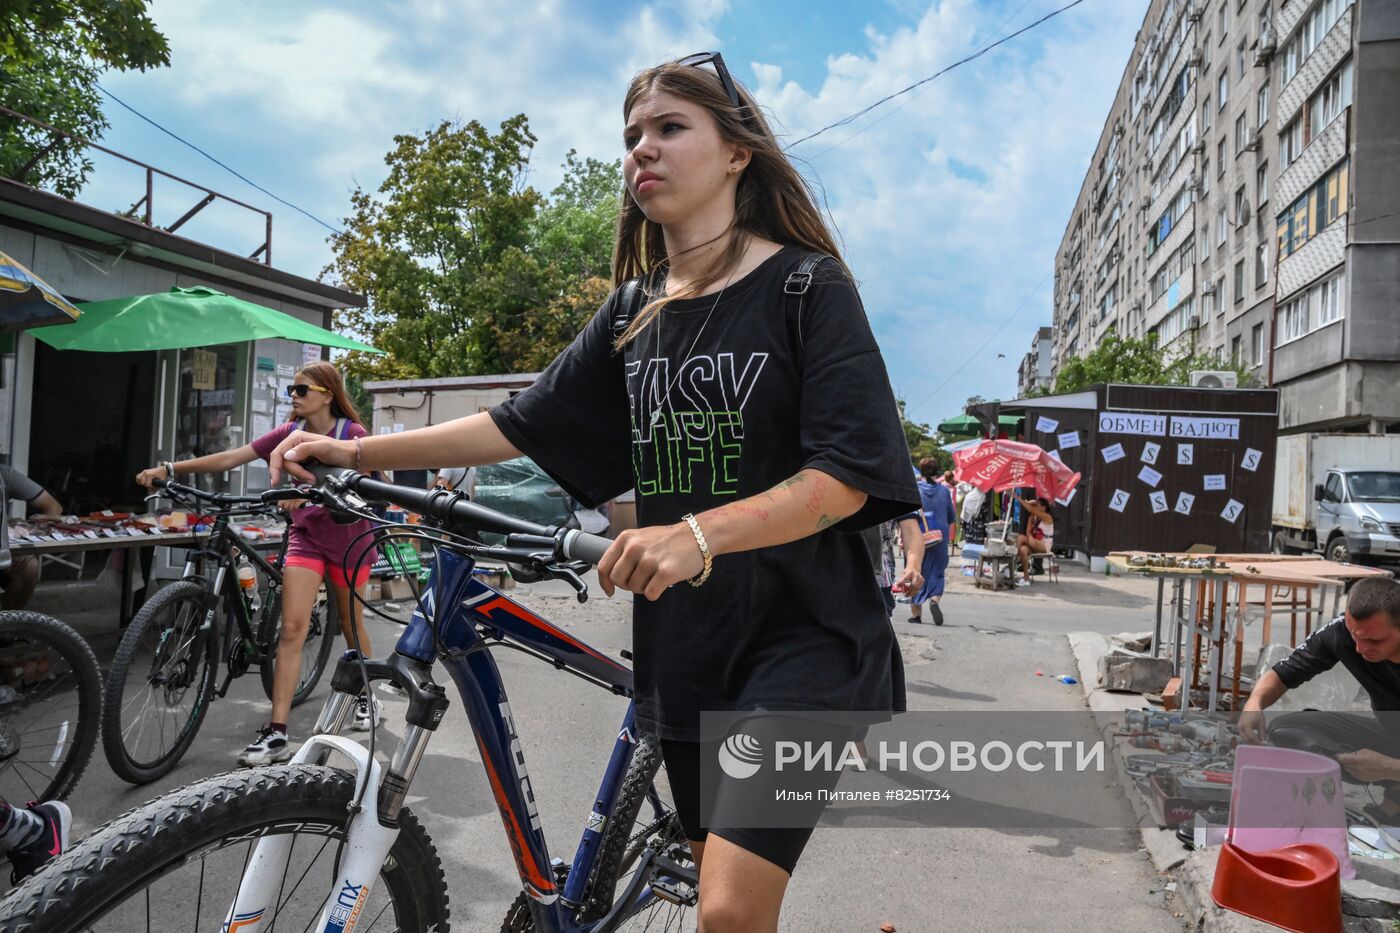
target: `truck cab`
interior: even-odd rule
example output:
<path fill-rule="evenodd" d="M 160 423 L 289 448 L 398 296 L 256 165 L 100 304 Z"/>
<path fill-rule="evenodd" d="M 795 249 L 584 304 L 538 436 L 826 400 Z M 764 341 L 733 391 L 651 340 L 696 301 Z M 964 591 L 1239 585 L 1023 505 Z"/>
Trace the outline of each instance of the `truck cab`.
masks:
<path fill-rule="evenodd" d="M 1340 561 L 1400 561 L 1400 471 L 1365 469 L 1360 470 L 1328 469 L 1324 482 L 1315 485 L 1313 495 L 1316 505 L 1316 539 L 1328 559 Z"/>

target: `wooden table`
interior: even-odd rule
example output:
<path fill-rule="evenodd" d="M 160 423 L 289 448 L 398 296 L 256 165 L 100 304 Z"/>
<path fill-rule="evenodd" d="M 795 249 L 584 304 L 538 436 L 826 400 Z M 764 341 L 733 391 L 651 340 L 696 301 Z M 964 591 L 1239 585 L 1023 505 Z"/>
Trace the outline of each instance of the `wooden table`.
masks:
<path fill-rule="evenodd" d="M 1166 583 L 1172 582 L 1171 647 L 1174 673 L 1181 676 L 1183 637 L 1190 632 L 1189 679 L 1185 682 L 1185 706 L 1190 706 L 1192 690 L 1205 688 L 1200 682 L 1200 652 L 1203 642 L 1209 645 L 1208 658 L 1212 672 L 1207 709 L 1217 710 L 1220 692 L 1230 690 L 1236 711 L 1240 706 L 1246 609 L 1252 605 L 1263 608 L 1263 643 L 1271 642 L 1274 613 L 1290 616 L 1289 647 L 1296 647 L 1312 633 L 1314 615 L 1320 625 L 1340 611 L 1343 591 L 1348 582 L 1371 576 L 1391 576 L 1390 571 L 1330 561 L 1307 555 L 1237 554 L 1167 554 L 1179 558 L 1214 557 L 1219 566 L 1204 568 L 1133 566 L 1130 559 L 1148 552 L 1114 552 L 1107 557 L 1109 565 L 1120 572 L 1158 579 L 1158 590 L 1152 649 L 1154 658 L 1160 654 Z M 1233 677 L 1228 686 L 1222 682 L 1226 644 L 1234 627 Z M 1262 599 L 1250 600 L 1249 589 L 1262 585 Z M 1229 584 L 1235 584 L 1234 613 L 1230 613 Z M 1331 615 L 1326 611 L 1329 595 L 1332 605 Z M 1300 639 L 1298 622 L 1301 615 L 1303 623 Z"/>
<path fill-rule="evenodd" d="M 994 590 L 1014 588 L 1016 554 L 1013 552 L 1000 555 L 988 555 L 984 552 L 977 555 L 974 570 L 974 586 Z M 984 581 L 983 569 L 990 563 L 991 574 L 989 582 Z M 1009 582 L 1002 584 L 1002 570 L 1004 564 L 1006 578 Z"/>

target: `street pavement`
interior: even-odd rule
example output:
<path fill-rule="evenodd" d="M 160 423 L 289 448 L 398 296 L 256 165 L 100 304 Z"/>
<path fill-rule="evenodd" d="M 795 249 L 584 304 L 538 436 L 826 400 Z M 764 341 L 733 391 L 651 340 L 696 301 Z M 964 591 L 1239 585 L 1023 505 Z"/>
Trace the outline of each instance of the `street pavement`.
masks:
<path fill-rule="evenodd" d="M 1055 831 L 948 828 L 878 828 L 826 825 L 818 828 L 794 876 L 783 914 L 783 930 L 874 931 L 888 921 L 900 931 L 1035 929 L 1042 932 L 1091 930 L 1182 931 L 1135 829 Z M 965 578 L 951 576 L 944 627 L 896 622 L 906 665 L 910 710 L 1083 710 L 1082 688 L 1054 682 L 1053 675 L 1076 670 L 1064 633 L 1081 629 L 1110 633 L 1151 630 L 1154 591 L 1143 581 L 1110 579 L 1068 567 L 1058 583 L 993 594 L 974 591 Z M 622 700 L 517 652 L 494 652 L 502 670 L 552 853 L 570 859 L 624 708 Z M 466 720 L 456 696 L 424 759 L 408 801 L 430 833 L 447 871 L 454 929 L 495 931 L 519 889 L 510 852 Z M 113 776 L 99 750 L 71 801 L 76 817 L 75 836 L 163 791 L 232 768 L 237 754 L 266 716 L 266 702 L 255 674 L 237 681 L 227 698 L 215 702 L 192 749 L 173 773 L 150 787 L 132 788 Z M 615 655 L 630 642 L 630 596 L 596 597 L 582 605 L 551 583 L 510 594 L 603 651 Z M 381 694 L 387 713 L 377 741 L 387 755 L 402 732 L 403 700 Z M 325 688 L 292 714 L 293 739 L 303 735 L 315 719 Z M 371 620 L 375 651 L 386 652 L 399 629 L 391 621 Z M 1123 826 L 1133 825 L 1116 781 L 1108 774 L 1104 789 L 1124 810 Z M 96 638 L 95 648 L 104 664 L 111 654 L 111 638 Z M 907 618 L 907 606 L 899 606 L 895 619 Z"/>

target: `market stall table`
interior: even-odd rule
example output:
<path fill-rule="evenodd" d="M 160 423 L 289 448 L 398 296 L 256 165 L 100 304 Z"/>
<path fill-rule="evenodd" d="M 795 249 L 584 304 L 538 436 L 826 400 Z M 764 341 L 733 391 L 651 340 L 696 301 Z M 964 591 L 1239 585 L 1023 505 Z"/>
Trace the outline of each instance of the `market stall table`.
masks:
<path fill-rule="evenodd" d="M 179 530 L 116 528 L 85 528 L 81 531 L 53 533 L 25 536 L 14 531 L 12 526 L 25 523 L 11 523 L 10 548 L 13 556 L 29 555 L 36 557 L 87 552 L 124 550 L 131 552 L 122 563 L 119 605 L 119 625 L 123 628 L 129 623 L 136 609 L 134 583 L 135 566 L 149 562 L 149 556 L 138 553 L 135 549 L 165 547 L 197 547 L 209 537 L 209 531 L 189 528 Z M 263 534 L 248 538 L 248 546 L 258 548 L 278 544 L 281 538 L 280 527 L 275 525 L 271 529 L 277 534 Z M 149 575 L 143 571 L 143 584 L 150 584 Z"/>
<path fill-rule="evenodd" d="M 1290 615 L 1290 648 L 1299 645 L 1298 615 L 1304 616 L 1302 640 L 1312 633 L 1314 615 L 1320 623 L 1330 617 L 1325 609 L 1330 595 L 1333 615 L 1340 612 L 1342 592 L 1349 581 L 1372 576 L 1391 576 L 1387 570 L 1335 562 L 1307 555 L 1221 554 L 1118 552 L 1108 555 L 1108 564 L 1119 572 L 1156 578 L 1158 583 L 1152 654 L 1160 655 L 1166 583 L 1172 581 L 1170 646 L 1174 675 L 1182 675 L 1183 638 L 1190 633 L 1189 679 L 1183 681 L 1183 710 L 1192 704 L 1192 690 L 1204 689 L 1200 682 L 1200 649 L 1203 639 L 1209 646 L 1207 662 L 1211 671 L 1207 710 L 1217 710 L 1223 684 L 1225 643 L 1232 633 L 1234 637 L 1233 675 L 1228 687 L 1232 695 L 1232 709 L 1239 709 L 1242 687 L 1245 611 L 1252 604 L 1263 609 L 1263 642 L 1270 643 L 1274 613 L 1279 612 Z M 1229 584 L 1236 584 L 1233 634 L 1229 609 Z M 1265 587 L 1262 600 L 1251 602 L 1248 588 L 1258 585 Z"/>

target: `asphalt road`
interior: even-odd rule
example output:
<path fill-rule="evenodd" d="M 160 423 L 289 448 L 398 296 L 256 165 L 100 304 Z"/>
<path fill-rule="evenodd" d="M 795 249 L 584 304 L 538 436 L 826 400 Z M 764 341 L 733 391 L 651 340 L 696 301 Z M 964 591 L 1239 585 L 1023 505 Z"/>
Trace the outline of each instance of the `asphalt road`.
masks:
<path fill-rule="evenodd" d="M 819 828 L 794 876 L 783 914 L 784 930 L 874 931 L 886 920 L 902 931 L 971 930 L 1181 930 L 1134 830 L 1041 831 L 918 827 L 856 828 L 839 818 Z M 954 578 L 944 604 L 948 622 L 943 628 L 897 623 L 906 665 L 911 710 L 1083 710 L 1082 689 L 1054 682 L 1053 674 L 1075 670 L 1065 633 L 1074 630 L 1149 631 L 1153 591 L 1138 581 L 1109 580 L 1070 569 L 1060 581 L 1010 593 L 981 594 Z M 570 858 L 625 706 L 619 699 L 513 651 L 497 651 L 553 854 Z M 467 723 L 456 701 L 432 741 L 408 802 L 427 828 L 447 869 L 454 929 L 495 931 L 520 886 Z M 130 788 L 112 774 L 99 751 L 73 798 L 77 834 L 166 790 L 228 769 L 267 713 L 256 675 L 244 678 L 212 707 L 196 743 L 175 772 L 153 786 Z M 595 598 L 585 605 L 542 585 L 519 598 L 601 650 L 616 655 L 630 640 L 628 599 Z M 386 754 L 402 732 L 402 700 L 384 696 L 387 712 L 379 741 Z M 319 710 L 324 688 L 292 716 L 293 739 L 304 734 Z M 396 635 L 396 625 L 374 620 L 371 629 L 377 651 L 385 651 Z M 1103 789 L 1125 809 L 1127 804 L 1110 778 Z M 104 662 L 111 650 L 98 638 L 97 650 Z"/>

